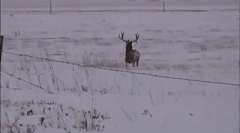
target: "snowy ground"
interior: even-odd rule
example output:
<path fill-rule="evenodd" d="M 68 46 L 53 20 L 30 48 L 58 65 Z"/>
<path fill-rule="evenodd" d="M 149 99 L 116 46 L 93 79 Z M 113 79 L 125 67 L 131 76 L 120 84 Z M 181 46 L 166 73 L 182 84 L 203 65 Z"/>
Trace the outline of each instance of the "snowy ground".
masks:
<path fill-rule="evenodd" d="M 89 130 L 97 130 L 109 133 L 135 132 L 168 133 L 239 133 L 239 86 L 213 84 L 160 78 L 143 75 L 104 70 L 92 68 L 86 68 L 53 62 L 44 61 L 27 57 L 20 57 L 3 53 L 2 58 L 2 70 L 40 86 L 54 93 L 52 94 L 2 73 L 1 92 L 1 129 L 3 133 L 7 133 L 9 126 L 18 118 L 16 124 L 23 133 L 28 129 L 35 130 L 35 133 L 52 132 L 74 132 Z M 64 61 L 128 71 L 141 72 L 158 75 L 239 84 L 239 13 L 237 5 L 227 5 L 211 6 L 207 4 L 199 6 L 172 6 L 172 9 L 202 9 L 208 11 L 202 12 L 167 12 L 153 11 L 149 12 L 139 11 L 124 11 L 126 9 L 157 9 L 155 5 L 123 6 L 118 6 L 118 10 L 122 11 L 100 12 L 95 10 L 102 10 L 106 5 L 89 8 L 95 12 L 88 11 L 82 12 L 78 11 L 60 12 L 61 6 L 51 14 L 45 11 L 34 12 L 27 7 L 11 8 L 3 5 L 1 35 L 4 35 L 4 42 L 3 51 L 15 53 L 19 53 Z M 138 43 L 132 46 L 141 53 L 139 68 L 125 68 L 124 58 L 125 50 L 125 44 L 117 37 L 121 31 L 125 31 L 125 38 L 133 40 L 137 31 L 140 35 Z"/>

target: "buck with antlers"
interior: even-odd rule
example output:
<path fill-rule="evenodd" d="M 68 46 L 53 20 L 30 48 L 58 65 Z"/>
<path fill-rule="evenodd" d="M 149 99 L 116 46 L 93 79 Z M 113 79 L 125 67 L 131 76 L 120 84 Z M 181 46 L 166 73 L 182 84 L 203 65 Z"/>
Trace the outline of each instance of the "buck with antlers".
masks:
<path fill-rule="evenodd" d="M 134 68 L 135 66 L 135 62 L 138 68 L 138 63 L 140 58 L 140 54 L 137 50 L 133 50 L 132 47 L 132 43 L 135 42 L 137 43 L 138 38 L 139 40 L 139 36 L 138 32 L 136 35 L 136 39 L 133 41 L 125 40 L 123 39 L 124 35 L 124 32 L 121 32 L 121 37 L 119 33 L 119 38 L 126 43 L 126 52 L 125 56 L 126 68 L 128 63 L 130 63 L 128 64 L 132 63 Z"/>

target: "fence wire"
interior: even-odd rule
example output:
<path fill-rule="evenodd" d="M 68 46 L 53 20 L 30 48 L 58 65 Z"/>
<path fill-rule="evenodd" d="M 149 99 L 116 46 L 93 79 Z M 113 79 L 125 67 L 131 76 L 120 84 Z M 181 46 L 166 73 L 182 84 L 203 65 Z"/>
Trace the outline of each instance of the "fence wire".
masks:
<path fill-rule="evenodd" d="M 145 73 L 141 72 L 137 72 L 122 70 L 114 69 L 106 67 L 99 67 L 92 65 L 86 65 L 75 63 L 68 62 L 51 59 L 38 57 L 37 57 L 29 55 L 14 53 L 2 51 L 2 53 L 18 56 L 20 56 L 32 58 L 48 61 L 50 61 L 60 63 L 68 64 L 81 67 L 88 67 L 92 68 L 105 70 L 110 71 L 120 72 L 127 73 L 142 75 L 145 75 L 155 77 L 170 79 L 181 80 L 197 82 L 201 82 L 213 84 L 218 84 L 234 86 L 240 86 L 240 84 L 229 83 L 223 82 L 219 82 L 203 80 L 192 79 L 182 78 L 176 77 L 164 76 L 153 74 Z"/>
<path fill-rule="evenodd" d="M 46 91 L 51 94 L 55 94 L 55 93 L 48 90 L 38 85 L 32 83 L 26 80 L 16 76 L 5 71 L 1 70 L 0 72 L 3 73 L 4 73 L 19 80 L 27 83 L 31 85 Z"/>

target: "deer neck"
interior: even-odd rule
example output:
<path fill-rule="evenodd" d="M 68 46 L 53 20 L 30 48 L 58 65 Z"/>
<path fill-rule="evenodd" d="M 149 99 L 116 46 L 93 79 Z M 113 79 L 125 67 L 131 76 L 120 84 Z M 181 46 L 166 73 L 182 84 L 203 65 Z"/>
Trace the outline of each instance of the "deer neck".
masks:
<path fill-rule="evenodd" d="M 132 45 L 130 44 L 129 43 L 126 47 L 126 54 L 130 52 L 131 50 L 132 52 Z"/>

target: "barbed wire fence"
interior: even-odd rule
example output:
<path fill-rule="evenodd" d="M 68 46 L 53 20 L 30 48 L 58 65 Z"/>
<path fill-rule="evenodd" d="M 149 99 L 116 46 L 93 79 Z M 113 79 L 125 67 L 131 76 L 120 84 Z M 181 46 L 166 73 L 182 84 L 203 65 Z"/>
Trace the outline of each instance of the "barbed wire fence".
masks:
<path fill-rule="evenodd" d="M 141 72 L 137 72 L 124 70 L 120 70 L 107 67 L 99 67 L 92 65 L 87 65 L 75 63 L 63 61 L 56 60 L 47 58 L 43 58 L 30 55 L 14 53 L 3 51 L 2 52 L 2 53 L 16 56 L 27 57 L 37 59 L 44 61 L 48 61 L 60 63 L 67 64 L 75 66 L 87 68 L 88 67 L 92 68 L 105 70 L 108 71 L 113 71 L 117 72 L 128 73 L 142 75 L 154 77 L 170 79 L 176 80 L 191 81 L 196 82 L 200 82 L 212 84 L 217 84 L 233 86 L 240 86 L 240 84 L 229 83 L 225 82 L 218 82 L 203 80 L 192 79 L 176 77 L 165 76 L 153 74 L 145 73 Z M 15 76 L 5 71 L 2 71 L 1 69 L 1 73 L 4 73 L 17 79 L 25 82 L 43 90 L 47 91 L 52 94 L 54 94 L 54 93 L 48 90 L 43 88 L 40 86 L 34 84 L 30 82 Z"/>
<path fill-rule="evenodd" d="M 150 0 L 152 2 L 148 0 L 142 1 L 143 0 L 138 1 L 126 0 L 121 2 L 121 4 L 117 1 L 113 1 L 109 0 L 105 1 L 98 1 L 92 0 L 88 1 L 70 0 L 66 3 L 66 1 L 62 0 L 37 0 L 33 1 L 29 0 L 24 0 L 18 1 L 12 0 L 9 0 L 5 1 L 1 1 L 3 9 L 1 10 L 4 12 L 10 12 L 17 11 L 18 13 L 25 12 L 39 12 L 41 13 L 46 12 L 50 14 L 56 13 L 59 12 L 107 12 L 121 12 L 125 11 L 132 12 L 179 12 L 206 12 L 209 10 L 203 9 L 196 9 L 198 10 L 190 9 L 168 9 L 167 6 L 176 6 L 171 2 L 155 0 Z M 110 2 L 112 6 L 122 7 L 125 6 L 134 5 L 135 7 L 139 6 L 139 8 L 125 8 L 111 9 L 107 8 Z M 154 6 L 158 7 L 153 9 L 149 8 L 145 9 L 140 8 L 143 5 L 149 6 L 153 6 L 153 1 L 154 2 Z M 90 7 L 95 7 L 92 9 L 86 8 L 82 8 L 82 4 L 86 5 Z M 7 7 L 15 8 L 15 10 L 12 10 Z M 105 7 L 105 8 L 105 9 L 99 8 L 95 8 L 97 7 Z M 37 7 L 36 9 L 32 8 L 32 6 Z M 64 9 L 60 9 L 63 5 Z M 151 4 L 147 4 L 146 2 L 147 2 Z M 72 8 L 74 7 L 79 7 L 77 8 Z M 96 2 L 98 3 L 100 4 L 96 4 Z"/>
<path fill-rule="evenodd" d="M 19 80 L 27 83 L 33 86 L 41 89 L 46 91 L 51 94 L 55 94 L 55 93 L 44 88 L 38 85 L 32 83 L 26 80 L 16 76 L 5 71 L 1 70 L 1 73 L 4 73 Z"/>

